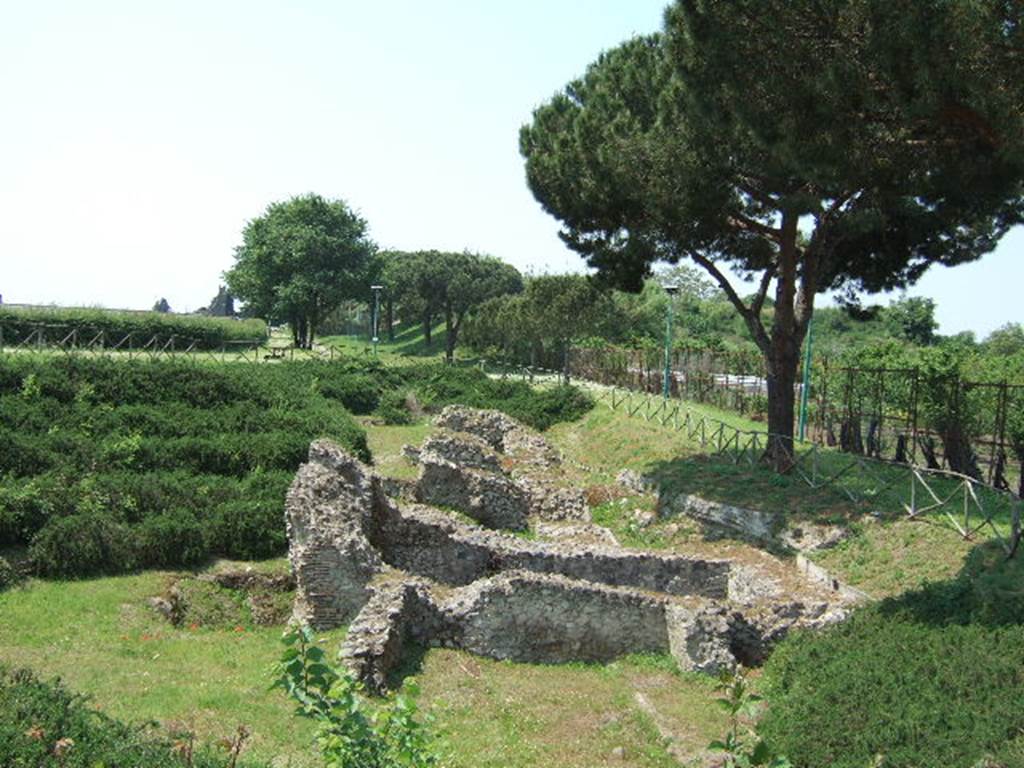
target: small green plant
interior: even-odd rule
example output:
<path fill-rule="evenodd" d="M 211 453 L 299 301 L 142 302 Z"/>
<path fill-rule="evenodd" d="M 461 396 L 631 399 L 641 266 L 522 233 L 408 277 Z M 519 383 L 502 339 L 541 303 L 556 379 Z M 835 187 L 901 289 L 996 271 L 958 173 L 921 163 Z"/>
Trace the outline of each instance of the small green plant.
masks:
<path fill-rule="evenodd" d="M 721 695 L 716 701 L 729 715 L 729 728 L 724 738 L 710 743 L 708 749 L 725 754 L 724 768 L 752 768 L 759 765 L 768 768 L 792 768 L 792 763 L 785 757 L 774 756 L 768 744 L 756 734 L 756 730 L 748 723 L 759 715 L 762 699 L 750 691 L 745 672 L 723 672 L 716 689 Z"/>
<path fill-rule="evenodd" d="M 1 592 L 17 584 L 20 579 L 17 572 L 7 559 L 0 557 L 0 592 Z"/>
<path fill-rule="evenodd" d="M 409 696 L 398 695 L 377 707 L 369 707 L 363 697 L 361 684 L 344 671 L 333 668 L 326 660 L 324 651 L 316 645 L 312 630 L 305 626 L 293 626 L 285 632 L 282 641 L 286 647 L 275 670 L 278 676 L 273 687 L 284 689 L 298 704 L 296 713 L 318 722 L 317 742 L 328 768 L 427 768 L 443 765 L 433 745 L 433 738 L 417 717 L 416 705 Z M 408 682 L 405 689 L 413 696 L 417 693 L 414 683 Z"/>

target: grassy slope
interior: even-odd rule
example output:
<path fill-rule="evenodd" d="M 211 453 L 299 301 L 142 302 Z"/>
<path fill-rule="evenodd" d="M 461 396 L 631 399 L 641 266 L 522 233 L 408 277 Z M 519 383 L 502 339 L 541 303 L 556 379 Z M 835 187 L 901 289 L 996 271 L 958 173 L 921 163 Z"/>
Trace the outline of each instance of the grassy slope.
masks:
<path fill-rule="evenodd" d="M 894 483 L 869 502 L 854 503 L 837 487 L 811 488 L 797 475 L 780 477 L 765 469 L 706 457 L 699 441 L 676 429 L 610 408 L 604 401 L 580 421 L 556 426 L 548 434 L 570 460 L 588 466 L 578 477 L 580 484 L 609 483 L 621 467 L 646 472 L 680 491 L 723 502 L 775 512 L 791 519 L 850 525 L 852 536 L 835 548 L 817 554 L 814 558 L 841 578 L 875 596 L 893 595 L 929 582 L 957 575 L 977 541 L 966 541 L 939 515 L 931 514 L 924 523 L 905 520 L 902 506 L 909 491 L 909 475 L 902 469 L 886 470 Z M 614 529 L 624 543 L 647 546 L 690 546 L 702 538 L 695 526 L 676 519 L 662 521 L 640 531 L 630 524 L 627 513 L 644 506 L 643 499 L 599 507 L 595 514 L 599 521 Z M 725 421 L 740 429 L 756 429 L 759 425 L 733 415 L 695 404 L 690 410 Z M 822 472 L 845 467 L 849 459 L 832 451 L 821 454 Z M 867 489 L 875 482 L 874 477 L 853 470 L 843 479 Z"/>
<path fill-rule="evenodd" d="M 395 342 L 387 341 L 386 331 L 382 328 L 381 341 L 378 345 L 377 352 L 387 363 L 421 362 L 425 359 L 443 357 L 445 349 L 447 335 L 442 321 L 432 329 L 431 342 L 427 345 L 420 323 L 404 328 L 396 327 Z M 372 355 L 372 343 L 364 336 L 334 335 L 317 338 L 317 343 L 327 346 L 333 346 L 351 354 L 362 355 Z"/>

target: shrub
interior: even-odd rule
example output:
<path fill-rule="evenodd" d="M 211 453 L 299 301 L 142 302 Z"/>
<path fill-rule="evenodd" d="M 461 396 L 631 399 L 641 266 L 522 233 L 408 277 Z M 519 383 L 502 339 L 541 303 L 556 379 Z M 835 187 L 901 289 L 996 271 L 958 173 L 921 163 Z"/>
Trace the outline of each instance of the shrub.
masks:
<path fill-rule="evenodd" d="M 408 399 L 411 395 L 410 390 L 394 389 L 383 394 L 374 415 L 388 425 L 405 425 L 413 422 L 413 415 L 408 407 Z"/>
<path fill-rule="evenodd" d="M 107 335 L 107 344 L 112 346 L 130 333 L 134 335 L 133 344 L 137 349 L 155 335 L 165 344 L 174 336 L 180 349 L 187 347 L 190 340 L 196 340 L 199 349 L 218 349 L 224 343 L 251 341 L 260 344 L 269 337 L 265 321 L 183 315 L 152 312 L 134 312 L 99 309 L 75 308 L 23 308 L 1 307 L 0 312 L 0 324 L 5 342 L 9 344 L 22 341 L 32 332 L 42 327 L 46 344 L 56 344 L 76 328 L 84 332 L 79 341 L 84 344 L 101 332 Z"/>
<path fill-rule="evenodd" d="M 592 399 L 576 387 L 562 386 L 547 391 L 537 391 L 524 381 L 491 378 L 478 369 L 434 364 L 407 368 L 406 384 L 428 410 L 438 410 L 445 405 L 456 403 L 477 408 L 498 409 L 534 428 L 544 430 L 556 423 L 577 419 L 593 407 Z"/>
<path fill-rule="evenodd" d="M 35 571 L 42 576 L 68 578 L 108 573 L 116 573 L 132 570 L 137 564 L 136 555 L 137 549 L 133 531 L 127 526 L 117 522 L 107 515 L 99 513 L 87 513 L 52 519 L 34 537 L 29 548 L 29 558 Z"/>
<path fill-rule="evenodd" d="M 378 406 L 380 399 L 382 387 L 380 380 L 369 375 L 352 373 L 339 376 L 335 376 L 319 382 L 319 391 L 326 397 L 339 401 L 352 413 L 364 415 L 373 412 Z"/>
<path fill-rule="evenodd" d="M 1 592 L 15 585 L 18 581 L 18 573 L 6 558 L 0 556 L 0 592 Z"/>
<path fill-rule="evenodd" d="M 277 669 L 279 676 L 274 686 L 285 690 L 298 704 L 298 713 L 318 723 L 318 743 L 327 765 L 366 768 L 429 768 L 442 765 L 430 733 L 416 718 L 417 710 L 413 700 L 401 694 L 371 711 L 360 699 L 361 687 L 346 671 L 330 668 L 323 649 L 317 648 L 314 635 L 308 627 L 292 627 L 284 634 L 283 641 L 286 646 Z M 415 695 L 415 684 L 407 682 L 406 689 Z"/>
<path fill-rule="evenodd" d="M 191 512 L 180 510 L 145 518 L 133 531 L 136 545 L 136 560 L 140 566 L 164 568 L 178 566 L 191 566 L 199 564 L 209 556 L 202 526 Z"/>
<path fill-rule="evenodd" d="M 760 731 L 775 750 L 786 753 L 797 767 L 864 768 L 879 754 L 891 768 L 975 765 L 988 754 L 1009 755 L 1021 749 L 1006 742 L 1024 730 L 1024 710 L 1021 706 L 1021 671 L 1024 667 L 1024 601 L 1019 592 L 1019 571 L 1012 589 L 1009 570 L 1003 579 L 971 571 L 963 577 L 858 611 L 847 623 L 818 634 L 799 634 L 784 641 L 771 657 L 766 669 L 771 706 Z"/>
<path fill-rule="evenodd" d="M 151 768 L 182 768 L 183 759 L 171 740 L 145 728 L 123 724 L 89 707 L 85 698 L 69 692 L 59 681 L 43 682 L 27 670 L 12 670 L 0 667 L 0 765 L 40 768 L 84 768 L 132 766 Z M 190 755 L 189 764 L 195 768 L 223 768 L 225 757 L 201 746 Z"/>
<path fill-rule="evenodd" d="M 223 503 L 214 509 L 208 523 L 207 538 L 209 549 L 229 558 L 244 560 L 261 559 L 278 555 L 284 551 L 287 545 L 281 499 L 247 500 Z"/>
<path fill-rule="evenodd" d="M 504 409 L 511 416 L 539 430 L 545 430 L 557 423 L 576 420 L 593 408 L 594 402 L 590 396 L 576 387 L 568 386 L 560 386 L 553 389 L 545 390 L 518 397 L 507 404 Z"/>

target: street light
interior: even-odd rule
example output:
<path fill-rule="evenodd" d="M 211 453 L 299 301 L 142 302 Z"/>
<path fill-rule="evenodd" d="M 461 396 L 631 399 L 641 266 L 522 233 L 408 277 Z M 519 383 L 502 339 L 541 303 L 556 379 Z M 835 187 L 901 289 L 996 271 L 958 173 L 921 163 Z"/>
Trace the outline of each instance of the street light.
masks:
<path fill-rule="evenodd" d="M 376 284 L 371 286 L 374 296 L 374 306 L 372 320 L 372 337 L 373 349 L 375 356 L 377 353 L 377 347 L 379 340 L 378 328 L 379 324 L 380 302 L 380 294 L 384 287 L 383 285 Z"/>
<path fill-rule="evenodd" d="M 679 291 L 679 286 L 674 284 L 664 285 L 664 289 L 668 296 L 666 320 L 663 386 L 663 398 L 670 398 L 671 388 L 671 355 L 673 331 L 673 310 L 674 298 Z"/>

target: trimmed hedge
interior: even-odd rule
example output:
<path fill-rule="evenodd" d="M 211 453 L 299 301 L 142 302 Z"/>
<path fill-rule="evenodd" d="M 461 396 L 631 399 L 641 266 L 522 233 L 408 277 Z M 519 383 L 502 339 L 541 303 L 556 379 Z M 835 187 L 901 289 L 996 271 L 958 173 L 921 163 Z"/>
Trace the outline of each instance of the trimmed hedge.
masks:
<path fill-rule="evenodd" d="M 311 439 L 329 436 L 367 462 L 371 459 L 365 433 L 341 402 L 324 394 L 318 381 L 328 379 L 340 395 L 356 398 L 371 387 L 381 388 L 361 370 L 301 363 L 269 366 L 237 365 L 208 366 L 173 360 L 118 361 L 77 357 L 55 358 L 13 356 L 0 358 L 0 545 L 28 546 L 33 569 L 41 575 L 66 578 L 128 571 L 139 567 L 189 567 L 215 555 L 248 559 L 282 554 L 286 547 L 282 501 L 296 469 L 306 456 Z"/>
<path fill-rule="evenodd" d="M 557 423 L 578 419 L 595 405 L 591 397 L 576 387 L 564 386 L 538 391 L 525 382 L 517 380 L 491 378 L 477 368 L 460 368 L 438 364 L 404 367 L 401 385 L 385 395 L 377 414 L 388 423 L 403 423 L 408 419 L 404 401 L 410 391 L 427 411 L 437 411 L 446 405 L 456 403 L 477 408 L 501 410 L 516 419 L 538 430 L 544 430 Z"/>
<path fill-rule="evenodd" d="M 586 395 L 571 386 L 537 392 L 523 382 L 491 379 L 478 370 L 433 364 L 390 370 L 376 361 L 314 361 L 268 365 L 238 364 L 212 366 L 172 360 L 117 360 L 79 357 L 0 356 L 0 546 L 27 545 L 37 574 L 66 578 L 152 567 L 192 566 L 213 555 L 244 559 L 276 556 L 286 549 L 282 501 L 296 469 L 306 457 L 311 439 L 330 437 L 365 461 L 371 460 L 364 430 L 349 414 L 374 412 L 389 422 L 409 421 L 408 393 L 430 411 L 451 403 L 499 409 L 539 429 L 579 416 L 594 405 Z"/>
<path fill-rule="evenodd" d="M 27 670 L 12 670 L 0 666 L 0 766 L 30 768 L 133 768 L 140 765 L 149 768 L 181 768 L 183 763 L 170 738 L 152 731 L 146 726 L 131 726 L 111 718 L 90 707 L 86 698 L 70 692 L 58 681 L 44 682 Z M 192 756 L 193 768 L 224 768 L 225 755 L 199 745 Z M 240 765 L 257 766 L 256 762 L 244 761 Z"/>
<path fill-rule="evenodd" d="M 139 348 L 155 336 L 164 344 L 173 336 L 180 340 L 178 348 L 183 349 L 194 339 L 199 349 L 219 349 L 224 345 L 236 345 L 241 342 L 252 342 L 257 345 L 265 343 L 269 337 L 268 327 L 264 321 L 151 312 L 137 312 L 81 308 L 17 308 L 0 306 L 0 328 L 5 345 L 21 343 L 33 332 L 42 328 L 46 343 L 56 344 L 77 328 L 81 333 L 79 343 L 86 344 L 99 333 L 107 334 L 107 345 L 112 346 L 129 334 L 133 334 L 133 347 Z"/>

